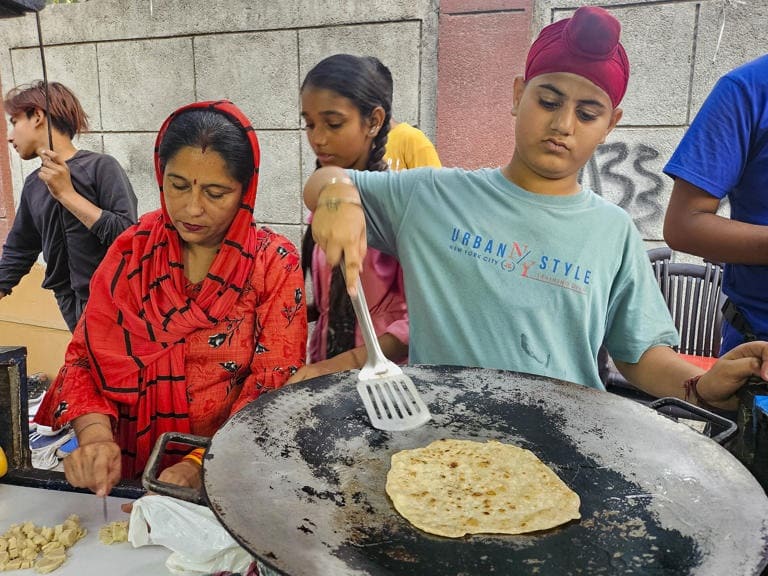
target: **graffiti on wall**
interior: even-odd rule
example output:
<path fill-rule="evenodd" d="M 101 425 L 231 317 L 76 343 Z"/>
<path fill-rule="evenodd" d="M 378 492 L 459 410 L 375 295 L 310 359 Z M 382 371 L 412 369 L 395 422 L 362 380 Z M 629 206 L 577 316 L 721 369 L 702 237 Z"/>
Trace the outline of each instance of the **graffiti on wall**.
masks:
<path fill-rule="evenodd" d="M 643 143 L 612 142 L 599 146 L 592 157 L 579 174 L 579 182 L 590 187 L 596 193 L 615 203 L 629 213 L 644 238 L 655 239 L 661 227 L 666 206 L 665 188 L 671 189 L 671 180 L 661 172 L 665 160 L 656 148 Z"/>

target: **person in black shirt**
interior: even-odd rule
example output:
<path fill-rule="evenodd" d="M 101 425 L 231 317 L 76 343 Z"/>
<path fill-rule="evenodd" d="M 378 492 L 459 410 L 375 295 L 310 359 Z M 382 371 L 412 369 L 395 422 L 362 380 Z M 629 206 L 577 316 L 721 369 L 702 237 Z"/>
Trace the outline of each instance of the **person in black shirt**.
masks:
<path fill-rule="evenodd" d="M 0 299 L 10 294 L 12 290 L 29 271 L 41 252 L 46 263 L 45 277 L 42 286 L 54 292 L 60 310 L 69 328 L 72 332 L 88 299 L 90 279 L 113 240 L 137 220 L 137 200 L 127 176 L 117 160 L 108 155 L 77 149 L 72 142 L 75 135 L 88 131 L 88 118 L 75 95 L 62 84 L 55 82 L 48 83 L 51 125 L 52 151 L 49 146 L 44 84 L 39 82 L 14 88 L 5 97 L 3 105 L 11 124 L 8 140 L 24 161 L 39 157 L 42 165 L 26 178 L 15 219 L 6 240 L 0 261 Z"/>

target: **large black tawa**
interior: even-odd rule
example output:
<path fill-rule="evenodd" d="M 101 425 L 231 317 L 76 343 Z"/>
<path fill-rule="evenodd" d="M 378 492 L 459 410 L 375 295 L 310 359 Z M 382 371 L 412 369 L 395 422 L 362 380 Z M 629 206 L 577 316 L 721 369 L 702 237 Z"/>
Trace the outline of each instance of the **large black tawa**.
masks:
<path fill-rule="evenodd" d="M 319 378 L 265 395 L 234 416 L 214 436 L 204 464 L 204 487 L 211 508 L 236 539 L 268 566 L 290 576 L 345 575 L 468 575 L 561 574 L 726 575 L 759 574 L 768 561 L 768 498 L 753 477 L 731 454 L 710 439 L 631 400 L 579 386 L 532 375 L 491 370 L 420 366 L 406 368 L 434 415 L 421 429 L 390 434 L 372 428 L 355 390 L 355 372 Z M 478 535 L 455 539 L 432 536 L 413 527 L 395 511 L 384 490 L 391 455 L 399 450 L 423 446 L 439 438 L 494 439 L 531 450 L 581 496 L 581 520 L 543 532 L 526 535 Z"/>

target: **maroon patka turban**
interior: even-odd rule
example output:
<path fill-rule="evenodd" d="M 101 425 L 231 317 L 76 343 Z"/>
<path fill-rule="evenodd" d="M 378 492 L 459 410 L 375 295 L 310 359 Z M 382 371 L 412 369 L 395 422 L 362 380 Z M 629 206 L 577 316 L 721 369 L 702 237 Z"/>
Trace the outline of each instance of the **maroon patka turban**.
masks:
<path fill-rule="evenodd" d="M 607 93 L 614 107 L 618 106 L 626 91 L 629 75 L 629 62 L 625 51 L 620 42 L 621 25 L 607 10 L 597 7 L 582 7 L 576 10 L 572 18 L 558 21 L 544 28 L 532 45 L 527 56 L 525 72 L 525 82 L 541 74 L 565 72 L 585 77 Z"/>

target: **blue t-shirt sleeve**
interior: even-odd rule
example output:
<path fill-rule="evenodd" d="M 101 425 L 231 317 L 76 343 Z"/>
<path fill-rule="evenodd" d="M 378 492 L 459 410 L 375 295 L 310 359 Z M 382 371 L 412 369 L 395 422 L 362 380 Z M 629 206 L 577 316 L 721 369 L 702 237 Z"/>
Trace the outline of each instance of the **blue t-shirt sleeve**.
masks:
<path fill-rule="evenodd" d="M 674 346 L 679 344 L 679 336 L 651 267 L 647 254 L 639 235 L 634 229 L 629 229 L 626 237 L 622 252 L 622 259 L 611 291 L 606 322 L 605 345 L 612 357 L 617 360 L 633 363 L 637 362 L 645 351 L 655 346 Z"/>
<path fill-rule="evenodd" d="M 707 98 L 664 169 L 665 173 L 674 178 L 680 178 L 718 198 L 724 198 L 739 181 L 749 157 L 750 142 L 753 135 L 754 113 L 748 92 L 743 86 L 726 75 L 719 80 Z"/>

